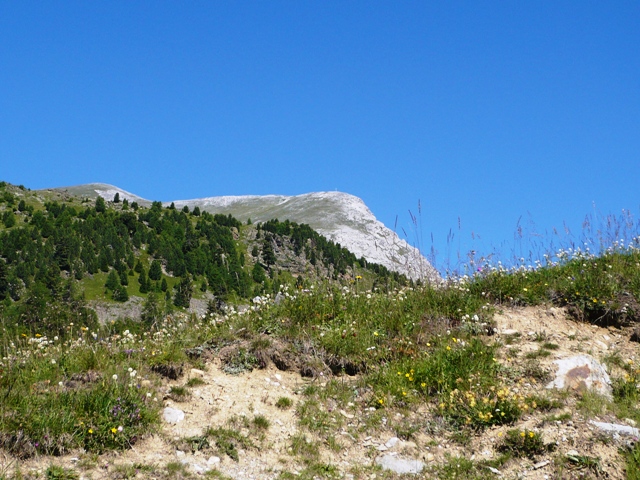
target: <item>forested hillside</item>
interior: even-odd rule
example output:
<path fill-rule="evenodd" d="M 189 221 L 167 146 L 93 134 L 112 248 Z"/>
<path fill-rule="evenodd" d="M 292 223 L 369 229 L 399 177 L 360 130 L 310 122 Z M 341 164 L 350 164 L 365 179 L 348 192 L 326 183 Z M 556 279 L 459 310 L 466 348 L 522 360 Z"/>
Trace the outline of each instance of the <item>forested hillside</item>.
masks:
<path fill-rule="evenodd" d="M 194 294 L 223 301 L 232 298 L 237 300 L 268 292 L 276 293 L 282 283 L 293 283 L 302 288 L 306 278 L 328 278 L 338 281 L 353 281 L 362 274 L 371 282 L 381 285 L 404 283 L 404 278 L 378 265 L 369 265 L 339 245 L 327 240 L 308 226 L 274 220 L 258 225 L 242 224 L 230 215 L 213 215 L 198 209 L 163 207 L 159 201 L 146 208 L 115 196 L 112 201 L 83 199 L 53 192 L 49 195 L 1 182 L 0 187 L 0 288 L 1 314 L 6 328 L 47 328 L 49 332 L 57 331 L 75 320 L 84 326 L 97 322 L 95 314 L 87 305 L 86 301 L 125 302 L 133 295 L 145 298 L 145 316 L 152 319 L 172 308 L 188 308 Z"/>

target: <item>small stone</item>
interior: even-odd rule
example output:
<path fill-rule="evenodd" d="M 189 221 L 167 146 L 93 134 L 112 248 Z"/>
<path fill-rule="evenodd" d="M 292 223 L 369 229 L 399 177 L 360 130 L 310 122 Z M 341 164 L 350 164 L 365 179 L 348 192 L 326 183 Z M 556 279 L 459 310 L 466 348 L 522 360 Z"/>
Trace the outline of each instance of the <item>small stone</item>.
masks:
<path fill-rule="evenodd" d="M 384 469 L 392 471 L 399 474 L 416 474 L 421 472 L 425 465 L 421 460 L 410 460 L 398 458 L 392 455 L 385 455 L 380 457 L 376 458 L 375 462 Z"/>
<path fill-rule="evenodd" d="M 604 431 L 614 433 L 632 436 L 640 437 L 640 429 L 632 427 L 626 425 L 622 425 L 603 422 L 590 421 L 591 424 L 595 426 Z"/>
<path fill-rule="evenodd" d="M 210 470 L 208 467 L 204 467 L 196 463 L 193 463 L 189 465 L 192 470 L 196 473 L 202 474 Z"/>
<path fill-rule="evenodd" d="M 544 467 L 550 463 L 550 461 L 548 460 L 544 460 L 533 465 L 532 468 L 532 469 L 536 470 Z"/>
<path fill-rule="evenodd" d="M 282 380 L 282 376 L 279 374 L 277 373 L 273 376 L 277 379 L 276 380 L 280 381 Z"/>
<path fill-rule="evenodd" d="M 608 347 L 604 342 L 597 340 L 596 339 L 595 344 L 602 348 L 604 350 L 608 350 Z"/>
<path fill-rule="evenodd" d="M 570 450 L 565 454 L 568 456 L 576 457 L 580 455 L 579 454 L 576 450 Z"/>
<path fill-rule="evenodd" d="M 205 372 L 201 370 L 194 368 L 193 367 L 190 371 L 191 375 L 194 376 L 201 377 L 201 378 L 205 376 Z"/>
<path fill-rule="evenodd" d="M 184 420 L 185 415 L 183 411 L 169 407 L 166 407 L 163 412 L 163 419 L 168 423 L 176 424 Z"/>
<path fill-rule="evenodd" d="M 487 467 L 488 470 L 497 475 L 502 475 L 501 471 L 498 470 L 498 469 L 488 466 L 490 467 Z"/>
<path fill-rule="evenodd" d="M 392 437 L 384 444 L 386 447 L 390 449 L 396 446 L 399 441 L 399 438 L 397 437 Z"/>
<path fill-rule="evenodd" d="M 338 412 L 346 418 L 349 419 L 353 419 L 354 417 L 354 415 L 352 414 L 350 414 L 343 410 L 341 410 Z"/>
<path fill-rule="evenodd" d="M 214 456 L 212 456 L 207 460 L 207 464 L 210 465 L 215 465 L 220 463 L 221 461 L 220 457 Z"/>
<path fill-rule="evenodd" d="M 432 453 L 427 453 L 424 457 L 424 458 L 427 462 L 431 462 L 434 461 L 435 457 Z"/>

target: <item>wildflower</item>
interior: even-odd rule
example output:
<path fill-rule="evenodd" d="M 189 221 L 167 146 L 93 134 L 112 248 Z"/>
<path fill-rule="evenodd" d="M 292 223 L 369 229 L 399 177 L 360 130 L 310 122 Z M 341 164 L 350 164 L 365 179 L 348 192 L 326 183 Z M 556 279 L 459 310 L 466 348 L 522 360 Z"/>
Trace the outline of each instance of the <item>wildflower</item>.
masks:
<path fill-rule="evenodd" d="M 36 333 L 35 336 L 36 338 L 40 338 L 42 335 L 38 333 Z"/>
<path fill-rule="evenodd" d="M 88 431 L 89 434 L 93 434 L 93 429 L 91 428 L 89 428 Z"/>
<path fill-rule="evenodd" d="M 426 387 L 426 383 L 424 382 L 422 382 L 421 385 L 422 388 L 425 388 Z"/>
<path fill-rule="evenodd" d="M 533 432 L 529 432 L 529 437 L 532 438 L 534 437 L 534 433 Z"/>
<path fill-rule="evenodd" d="M 118 377 L 117 373 L 116 375 L 115 373 L 112 377 L 113 380 L 116 381 L 117 381 Z"/>
<path fill-rule="evenodd" d="M 446 347 L 446 350 L 451 350 L 451 348 L 448 344 Z"/>
<path fill-rule="evenodd" d="M 520 436 L 524 438 L 525 436 L 525 432 L 520 432 Z"/>
<path fill-rule="evenodd" d="M 374 331 L 373 335 L 376 336 L 378 336 L 379 335 L 377 331 Z"/>
<path fill-rule="evenodd" d="M 117 431 L 117 430 L 114 426 L 111 430 L 111 431 L 114 435 Z"/>
<path fill-rule="evenodd" d="M 118 426 L 117 430 L 118 432 L 122 432 L 123 431 L 123 427 L 122 426 Z"/>

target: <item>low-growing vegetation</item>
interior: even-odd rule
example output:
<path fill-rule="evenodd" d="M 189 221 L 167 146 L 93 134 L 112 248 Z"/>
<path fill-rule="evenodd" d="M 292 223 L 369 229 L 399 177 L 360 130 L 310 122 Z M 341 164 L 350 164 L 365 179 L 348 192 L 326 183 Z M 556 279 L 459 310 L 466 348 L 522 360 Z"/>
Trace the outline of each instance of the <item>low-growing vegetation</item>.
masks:
<path fill-rule="evenodd" d="M 522 265 L 511 268 L 476 263 L 473 275 L 447 278 L 441 285 L 422 285 L 391 276 L 362 278 L 355 260 L 326 245 L 316 252 L 319 258 L 336 256 L 331 278 L 304 282 L 275 273 L 268 281 L 256 272 L 257 283 L 227 279 L 225 302 L 211 300 L 206 314 L 194 314 L 184 309 L 179 296 L 190 292 L 184 278 L 207 280 L 204 290 L 216 293 L 216 267 L 200 273 L 190 254 L 168 262 L 172 243 L 158 231 L 173 222 L 200 247 L 190 250 L 197 258 L 209 230 L 217 232 L 205 247 L 240 258 L 225 228 L 244 228 L 233 220 L 154 207 L 131 218 L 132 212 L 104 210 L 96 203 L 79 210 L 51 204 L 40 216 L 37 209 L 20 211 L 37 243 L 69 262 L 69 268 L 18 272 L 19 260 L 39 258 L 15 223 L 0 231 L 0 318 L 4 322 L 0 342 L 0 449 L 19 461 L 41 456 L 57 457 L 77 451 L 88 455 L 127 450 L 159 429 L 163 400 L 188 403 L 208 382 L 187 372 L 219 362 L 221 371 L 238 377 L 265 367 L 296 372 L 305 382 L 294 397 L 280 394 L 263 402 L 294 418 L 298 431 L 288 439 L 287 454 L 296 467 L 283 466 L 278 478 L 341 478 L 340 470 L 322 455 L 324 450 L 339 454 L 348 441 L 363 442 L 377 432 L 386 432 L 409 444 L 428 446 L 436 437 L 463 448 L 482 435 L 493 434 L 499 458 L 492 463 L 454 455 L 424 470 L 441 478 L 490 478 L 496 468 L 553 453 L 557 446 L 536 429 L 518 423 L 535 418 L 539 427 L 605 415 L 640 423 L 638 359 L 623 358 L 610 351 L 606 359 L 613 376 L 613 397 L 608 400 L 589 392 L 571 398 L 539 389 L 549 374 L 538 363 L 561 352 L 561 346 L 543 331 L 529 333 L 535 348 L 521 353 L 522 334 L 496 335 L 495 314 L 505 308 L 542 305 L 561 309 L 575 320 L 615 328 L 632 328 L 640 318 L 640 254 L 638 237 L 626 244 L 612 243 L 597 252 L 563 250 L 532 268 Z M 90 262 L 60 252 L 63 241 L 54 239 L 58 224 L 82 239 L 81 223 L 89 221 L 130 230 L 120 256 L 95 265 L 95 274 L 124 271 L 123 278 L 111 276 L 111 286 L 100 286 L 110 296 L 123 287 L 130 295 L 140 294 L 141 271 L 152 278 L 142 317 L 99 323 L 84 298 L 82 276 L 89 273 Z M 199 452 L 240 463 L 242 450 L 257 451 L 266 446 L 265 438 L 280 426 L 261 411 L 244 417 L 231 411 L 227 424 L 203 425 L 202 434 L 175 440 L 175 447 L 190 454 Z M 262 235 L 294 235 L 301 252 L 318 238 L 293 224 L 270 222 L 261 227 Z M 599 475 L 604 465 L 588 455 L 571 455 L 553 464 L 566 471 L 580 469 Z M 639 478 L 640 463 L 637 445 L 621 450 L 629 478 Z M 75 472 L 51 465 L 44 478 L 74 478 Z M 190 475 L 180 464 L 168 464 L 153 475 Z M 162 280 L 175 287 L 172 298 L 162 289 Z M 238 271 L 250 276 L 252 267 L 237 262 Z M 385 479 L 378 466 L 360 467 Z M 258 254 L 269 256 L 268 242 L 262 244 Z M 213 468 L 209 476 L 226 477 Z M 127 254 L 141 253 L 132 263 Z M 259 292 L 250 302 L 241 298 Z M 163 270 L 153 266 L 161 258 Z"/>

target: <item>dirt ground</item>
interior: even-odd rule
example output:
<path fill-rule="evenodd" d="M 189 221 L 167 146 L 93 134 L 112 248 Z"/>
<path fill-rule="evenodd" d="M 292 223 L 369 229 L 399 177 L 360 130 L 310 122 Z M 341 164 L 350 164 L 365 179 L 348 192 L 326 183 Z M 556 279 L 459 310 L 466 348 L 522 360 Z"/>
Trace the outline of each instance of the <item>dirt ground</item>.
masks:
<path fill-rule="evenodd" d="M 78 452 L 57 458 L 39 457 L 21 463 L 6 456 L 0 458 L 0 473 L 19 467 L 22 473 L 37 478 L 52 464 L 74 469 L 83 478 L 101 479 L 120 478 L 168 478 L 141 468 L 137 476 L 122 476 L 122 466 L 164 466 L 171 462 L 182 462 L 196 478 L 208 470 L 216 470 L 233 479 L 276 479 L 284 471 L 295 473 L 304 468 L 300 458 L 290 452 L 291 438 L 301 432 L 295 407 L 304 399 L 300 393 L 311 381 L 321 385 L 323 381 L 302 378 L 298 373 L 277 370 L 274 366 L 230 376 L 222 371 L 218 359 L 214 358 L 201 370 L 192 370 L 180 381 L 166 381 L 160 388 L 158 401 L 184 412 L 184 420 L 174 424 L 163 421 L 158 432 L 138 442 L 131 450 L 94 456 Z M 550 419 L 550 412 L 535 412 L 523 416 L 517 425 L 489 428 L 465 442 L 455 441 L 448 431 L 419 429 L 409 440 L 386 443 L 396 435 L 393 429 L 379 428 L 356 436 L 349 427 L 358 424 L 371 412 L 368 408 L 356 406 L 338 413 L 346 418 L 346 425 L 334 433 L 340 450 L 321 447 L 321 460 L 336 467 L 343 478 L 405 478 L 388 476 L 373 468 L 354 470 L 355 466 L 371 467 L 379 455 L 391 453 L 403 458 L 420 460 L 426 465 L 422 474 L 407 476 L 413 478 L 436 478 L 431 472 L 434 465 L 442 464 L 450 456 L 463 456 L 471 460 L 494 459 L 499 455 L 496 448 L 510 428 L 530 429 L 540 433 L 545 442 L 556 446 L 552 452 L 530 459 L 511 460 L 499 468 L 500 475 L 487 470 L 487 478 L 569 479 L 574 478 L 625 479 L 624 463 L 619 451 L 636 438 L 607 435 L 591 424 L 591 420 L 635 426 L 631 419 L 616 419 L 606 412 L 587 416 L 576 409 L 577 391 L 560 396 L 562 407 L 553 412 L 559 420 Z M 542 307 L 506 309 L 496 315 L 497 334 L 490 338 L 503 344 L 501 362 L 515 371 L 526 371 L 534 366 L 538 372 L 555 373 L 554 360 L 578 354 L 588 354 L 601 361 L 608 356 L 619 356 L 625 361 L 638 362 L 638 344 L 630 341 L 628 331 L 577 323 L 569 318 L 562 309 Z M 270 422 L 258 447 L 240 450 L 238 462 L 212 449 L 193 452 L 181 448 L 183 438 L 200 436 L 209 426 L 225 426 L 231 417 L 255 418 L 259 414 Z M 515 385 L 525 394 L 546 392 L 547 381 L 524 375 Z M 203 383 L 190 389 L 190 396 L 184 401 L 177 401 L 168 394 L 172 386 L 182 385 L 191 377 L 200 377 Z M 560 464 L 566 456 L 598 459 L 597 467 L 588 468 L 571 461 Z M 542 341 L 557 345 L 548 356 L 534 356 L 541 347 Z M 275 406 L 280 396 L 290 398 L 294 404 L 287 410 Z M 608 373 L 614 377 L 622 374 L 614 370 Z M 426 410 L 414 415 L 429 415 Z"/>

